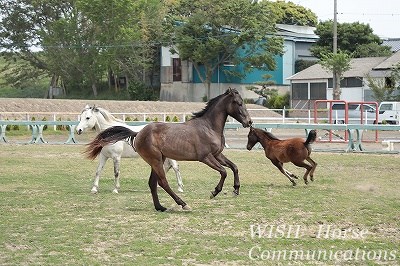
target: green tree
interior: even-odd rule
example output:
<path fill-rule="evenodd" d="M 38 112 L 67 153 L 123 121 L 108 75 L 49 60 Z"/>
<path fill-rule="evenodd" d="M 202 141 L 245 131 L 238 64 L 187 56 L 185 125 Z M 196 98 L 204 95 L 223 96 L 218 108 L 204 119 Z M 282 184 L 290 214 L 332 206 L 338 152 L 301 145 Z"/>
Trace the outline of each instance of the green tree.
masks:
<path fill-rule="evenodd" d="M 269 70 L 276 68 L 274 56 L 283 54 L 283 40 L 273 35 L 275 31 L 275 14 L 270 11 L 270 2 L 266 1 L 229 0 L 225 1 L 203 0 L 196 1 L 182 0 L 171 8 L 170 16 L 168 16 L 168 25 L 173 31 L 171 43 L 175 43 L 181 59 L 191 61 L 206 89 L 208 99 L 210 95 L 211 79 L 214 72 L 225 61 L 231 61 L 237 67 L 228 73 L 231 75 L 240 77 L 254 68 Z"/>
<path fill-rule="evenodd" d="M 400 83 L 400 63 L 394 66 L 388 78 L 374 78 L 369 75 L 367 77 L 368 86 L 371 90 L 373 94 L 374 99 L 379 102 L 385 101 L 398 100 L 399 96 L 395 92 L 400 89 L 399 85 Z"/>
<path fill-rule="evenodd" d="M 300 5 L 297 5 L 292 2 L 288 2 L 281 0 L 275 2 L 271 2 L 271 6 L 272 10 L 276 13 L 277 19 L 277 23 L 292 25 L 306 26 L 310 26 L 315 27 L 318 22 L 316 14 L 311 11 L 311 10 Z"/>
<path fill-rule="evenodd" d="M 381 45 L 377 43 L 370 43 L 368 44 L 362 44 L 356 47 L 356 48 L 353 54 L 352 54 L 354 58 L 373 57 L 388 56 L 392 55 L 392 53 L 390 47 L 388 46 Z"/>
<path fill-rule="evenodd" d="M 338 50 L 350 54 L 354 57 L 360 57 L 365 55 L 364 50 L 374 51 L 373 56 L 386 56 L 388 55 L 387 51 L 391 49 L 385 46 L 380 46 L 382 42 L 379 37 L 373 33 L 373 29 L 367 24 L 356 22 L 352 23 L 337 23 L 337 31 L 338 37 L 337 44 Z M 333 51 L 333 23 L 332 19 L 327 21 L 321 22 L 317 25 L 315 33 L 319 36 L 319 40 L 310 49 L 314 57 L 320 58 L 322 55 Z M 379 49 L 377 46 L 384 47 Z"/>
<path fill-rule="evenodd" d="M 27 62 L 25 69 L 17 79 L 32 76 L 39 76 L 32 71 L 38 71 L 42 74 L 50 77 L 50 88 L 63 85 L 66 91 L 82 91 L 83 95 L 91 92 L 96 97 L 99 87 L 114 85 L 115 91 L 118 92 L 117 82 L 110 80 L 121 75 L 146 83 L 153 81 L 150 77 L 154 72 L 154 63 L 160 43 L 162 18 L 164 17 L 164 6 L 160 1 L 152 0 L 104 0 L 50 1 L 40 0 L 36 1 L 22 0 L 0 0 L 0 41 L 3 45 L 3 55 L 9 60 L 23 60 Z M 31 47 L 38 46 L 40 51 Z M 33 74 L 27 76 L 28 71 Z"/>
<path fill-rule="evenodd" d="M 340 82 L 343 76 L 343 73 L 351 68 L 350 64 L 351 58 L 347 53 L 340 51 L 337 53 L 327 53 L 322 55 L 321 58 L 320 62 L 319 62 L 323 68 L 329 71 L 333 72 L 333 75 L 336 75 L 336 79 L 337 81 L 334 88 L 333 89 L 333 100 L 339 100 L 341 95 Z"/>

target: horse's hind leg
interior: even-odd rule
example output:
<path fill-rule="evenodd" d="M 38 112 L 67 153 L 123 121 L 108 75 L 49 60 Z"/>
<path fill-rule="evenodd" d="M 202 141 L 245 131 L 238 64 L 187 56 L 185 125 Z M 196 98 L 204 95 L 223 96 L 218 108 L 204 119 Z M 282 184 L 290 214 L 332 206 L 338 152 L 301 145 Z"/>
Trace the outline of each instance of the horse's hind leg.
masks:
<path fill-rule="evenodd" d="M 148 184 L 150 188 L 153 200 L 154 205 L 156 210 L 158 211 L 162 211 L 162 212 L 166 210 L 166 208 L 161 205 L 159 201 L 157 190 L 157 185 L 158 177 L 156 173 L 155 173 L 152 168 Z"/>
<path fill-rule="evenodd" d="M 152 170 L 151 175 L 149 180 L 149 184 L 153 198 L 154 205 L 156 210 L 160 211 L 164 211 L 167 209 L 161 205 L 158 198 L 157 188 L 156 181 L 158 181 L 158 183 L 175 201 L 178 205 L 182 206 L 182 209 L 186 210 L 190 210 L 190 207 L 179 197 L 174 193 L 170 187 L 166 178 L 165 172 L 163 168 L 163 160 L 160 161 L 156 160 L 158 161 L 153 161 L 151 165 L 152 166 Z"/>
<path fill-rule="evenodd" d="M 282 163 L 277 160 L 271 160 L 271 161 L 281 172 L 282 173 L 291 181 L 293 186 L 296 186 L 296 182 L 294 180 L 291 176 L 292 174 L 290 175 L 283 167 L 283 163 Z"/>
<path fill-rule="evenodd" d="M 164 163 L 164 167 L 166 174 L 171 167 L 174 171 L 176 176 L 178 186 L 178 190 L 179 192 L 183 192 L 183 183 L 179 168 L 178 162 L 174 160 L 167 158 L 166 159 Z"/>
<path fill-rule="evenodd" d="M 99 184 L 100 175 L 102 170 L 103 170 L 104 166 L 108 159 L 104 154 L 100 153 L 99 159 L 99 163 L 97 168 L 96 170 L 95 177 L 92 189 L 91 190 L 92 193 L 96 193 L 98 192 Z"/>
<path fill-rule="evenodd" d="M 318 164 L 313 160 L 309 157 L 307 157 L 306 160 L 311 164 L 312 168 L 309 174 L 310 176 L 310 180 L 313 181 L 314 181 L 313 174 L 314 176 L 314 172 Z"/>
<path fill-rule="evenodd" d="M 304 162 L 293 162 L 296 166 L 306 168 L 306 171 L 303 177 L 305 184 L 308 184 L 308 180 L 307 177 L 311 170 L 312 170 L 312 166 L 309 165 Z"/>
<path fill-rule="evenodd" d="M 120 171 L 120 165 L 121 157 L 115 157 L 114 159 L 113 157 L 114 167 L 114 176 L 115 180 L 114 182 L 115 186 L 113 190 L 113 193 L 118 193 L 120 188 L 120 177 L 119 179 Z"/>

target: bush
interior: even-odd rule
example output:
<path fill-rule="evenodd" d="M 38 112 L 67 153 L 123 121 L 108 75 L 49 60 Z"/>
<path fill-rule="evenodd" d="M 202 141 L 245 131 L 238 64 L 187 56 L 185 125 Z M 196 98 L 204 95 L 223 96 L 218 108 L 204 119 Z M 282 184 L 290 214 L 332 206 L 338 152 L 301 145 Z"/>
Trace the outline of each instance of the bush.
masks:
<path fill-rule="evenodd" d="M 159 89 L 150 87 L 139 81 L 130 81 L 129 83 L 129 87 L 127 88 L 130 100 L 135 100 L 150 101 L 159 100 Z"/>
<path fill-rule="evenodd" d="M 46 124 L 43 128 L 43 130 L 47 130 L 48 128 L 48 127 Z M 47 118 L 46 117 L 42 117 L 44 118 L 40 121 L 47 121 Z"/>

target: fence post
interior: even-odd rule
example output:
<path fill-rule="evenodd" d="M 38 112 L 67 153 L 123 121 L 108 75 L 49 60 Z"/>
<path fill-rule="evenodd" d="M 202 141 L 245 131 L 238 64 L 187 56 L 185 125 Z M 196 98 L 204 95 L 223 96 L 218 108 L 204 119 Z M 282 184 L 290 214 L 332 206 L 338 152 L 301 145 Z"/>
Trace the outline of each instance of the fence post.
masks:
<path fill-rule="evenodd" d="M 53 113 L 53 120 L 55 123 L 56 119 L 56 115 L 57 114 Z M 55 125 L 53 125 L 53 131 L 56 131 L 57 130 L 57 126 Z"/>

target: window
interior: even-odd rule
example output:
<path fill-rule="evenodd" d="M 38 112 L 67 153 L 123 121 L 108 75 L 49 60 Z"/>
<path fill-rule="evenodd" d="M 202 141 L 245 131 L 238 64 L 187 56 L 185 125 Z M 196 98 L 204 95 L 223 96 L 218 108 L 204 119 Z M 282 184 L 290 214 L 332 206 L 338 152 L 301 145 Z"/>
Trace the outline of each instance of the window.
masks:
<path fill-rule="evenodd" d="M 394 87 L 393 80 L 391 77 L 385 77 L 385 86 L 389 88 L 393 88 Z"/>
<path fill-rule="evenodd" d="M 326 84 L 325 82 L 322 82 L 318 83 L 310 83 L 310 99 L 314 100 L 321 99 L 326 99 Z"/>
<path fill-rule="evenodd" d="M 295 100 L 301 100 L 308 99 L 308 83 L 292 83 L 292 99 Z"/>
<path fill-rule="evenodd" d="M 362 78 L 356 77 L 352 77 L 350 78 L 345 78 L 340 81 L 340 87 L 344 88 L 347 87 L 362 87 Z M 330 78 L 328 80 L 328 88 L 333 88 L 333 80 L 334 79 Z"/>
<path fill-rule="evenodd" d="M 353 78 L 349 78 L 345 79 L 347 80 L 347 87 L 361 87 L 363 86 L 362 82 L 362 78 L 355 77 Z"/>
<path fill-rule="evenodd" d="M 182 74 L 181 59 L 179 58 L 173 58 L 173 81 L 181 81 L 182 79 Z"/>

